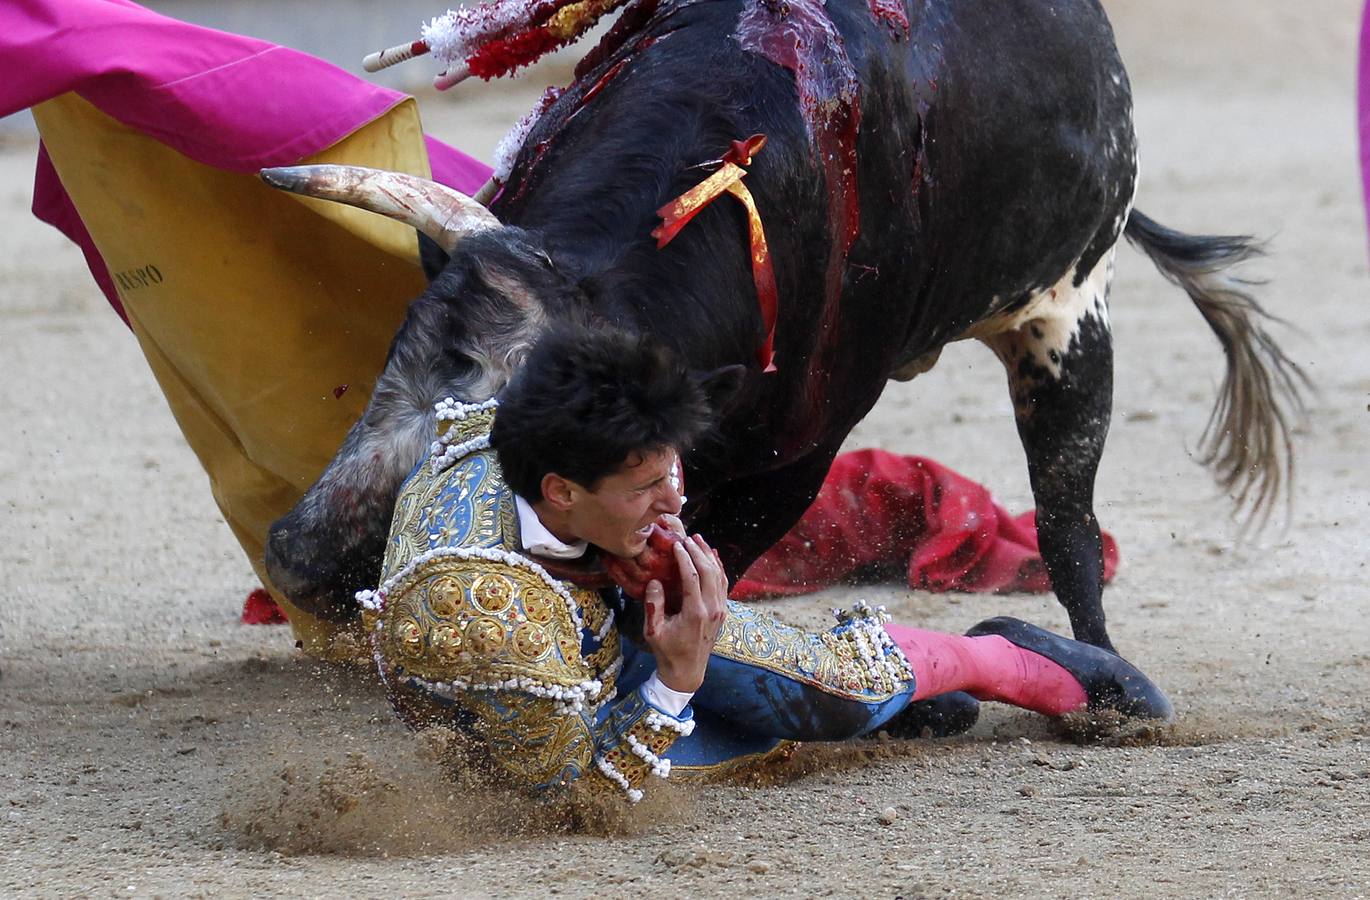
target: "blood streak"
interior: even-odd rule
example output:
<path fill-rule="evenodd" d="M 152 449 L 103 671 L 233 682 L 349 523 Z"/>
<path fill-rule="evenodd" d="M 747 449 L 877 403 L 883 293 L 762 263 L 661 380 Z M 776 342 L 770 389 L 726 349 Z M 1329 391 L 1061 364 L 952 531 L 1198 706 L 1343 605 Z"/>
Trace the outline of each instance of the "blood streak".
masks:
<path fill-rule="evenodd" d="M 536 168 L 551 148 L 552 137 L 537 142 L 534 146 L 531 157 L 523 168 L 517 189 L 512 198 L 512 202 L 517 203 L 524 195 L 531 181 Z"/>
<path fill-rule="evenodd" d="M 589 88 L 583 90 L 578 98 L 572 94 L 569 109 L 562 109 L 559 120 L 551 126 L 545 138 L 534 145 L 533 154 L 523 169 L 523 177 L 514 195 L 515 202 L 522 197 L 530 182 L 532 174 L 564 128 L 624 70 L 630 61 L 658 41 L 653 35 L 638 33 L 657 11 L 659 0 L 639 0 L 627 7 L 614 25 L 576 68 L 574 84 L 570 87 L 544 96 L 542 105 L 529 124 L 529 131 L 564 93 L 574 92 L 598 67 L 616 54 L 622 56 L 601 74 Z M 619 5 L 622 0 L 607 0 L 614 5 Z M 629 47 L 630 38 L 635 38 Z"/>
<path fill-rule="evenodd" d="M 604 73 L 585 93 L 580 101 L 582 108 L 593 100 L 628 63 L 628 58 L 619 60 Z"/>
<path fill-rule="evenodd" d="M 861 117 L 859 80 L 845 49 L 844 41 L 828 14 L 823 0 L 749 0 L 738 20 L 737 37 L 743 48 L 793 72 L 801 111 L 810 141 L 825 175 L 828 213 L 831 231 L 825 279 L 825 300 L 820 330 L 822 344 L 810 364 L 826 370 L 828 352 L 834 345 L 839 300 L 847 257 L 860 231 L 856 141 Z"/>
<path fill-rule="evenodd" d="M 579 81 L 598 68 L 600 64 L 620 51 L 629 38 L 637 36 L 656 13 L 660 0 L 637 0 L 626 7 L 617 20 L 596 46 L 577 64 L 574 74 L 575 79 Z M 639 41 L 632 52 L 636 54 L 651 44 Z"/>
<path fill-rule="evenodd" d="M 896 40 L 902 38 L 907 39 L 910 32 L 910 26 L 902 0 L 869 0 L 870 9 L 875 18 L 887 25 Z"/>

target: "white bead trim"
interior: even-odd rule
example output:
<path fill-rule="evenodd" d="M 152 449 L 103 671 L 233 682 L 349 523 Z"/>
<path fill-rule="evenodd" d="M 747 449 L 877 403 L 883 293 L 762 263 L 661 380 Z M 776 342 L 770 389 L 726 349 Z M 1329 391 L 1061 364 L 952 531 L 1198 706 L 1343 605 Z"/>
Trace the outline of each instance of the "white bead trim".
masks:
<path fill-rule="evenodd" d="M 602 676 L 602 680 L 616 679 L 623 667 L 624 663 L 623 656 L 620 654 L 605 670 Z"/>
<path fill-rule="evenodd" d="M 625 792 L 631 803 L 638 803 L 643 797 L 643 792 L 639 789 L 632 788 L 627 778 L 604 757 L 595 757 L 595 763 L 599 770 L 608 778 L 620 786 Z"/>
<path fill-rule="evenodd" d="M 489 435 L 482 435 L 459 444 L 449 445 L 444 448 L 442 440 L 434 441 L 430 449 L 432 456 L 429 464 L 430 474 L 437 475 L 449 468 L 462 458 L 472 453 L 491 448 L 491 443 Z"/>
<path fill-rule="evenodd" d="M 610 607 L 606 619 L 595 636 L 597 642 L 602 645 L 615 623 L 615 615 L 614 610 Z"/>
<path fill-rule="evenodd" d="M 497 399 L 493 398 L 477 403 L 464 403 L 449 396 L 434 405 L 434 409 L 439 423 L 461 421 L 474 414 L 494 409 L 499 405 Z"/>
<path fill-rule="evenodd" d="M 681 720 L 669 716 L 650 708 L 643 718 L 653 731 L 660 731 L 663 727 L 674 731 L 682 737 L 687 737 L 694 731 L 695 723 L 693 719 Z"/>
<path fill-rule="evenodd" d="M 652 774 L 663 779 L 668 779 L 671 767 L 671 761 L 658 756 L 632 734 L 627 734 L 626 740 L 634 754 L 644 761 L 651 769 Z"/>
<path fill-rule="evenodd" d="M 457 444 L 453 444 L 455 428 L 447 428 L 430 446 L 430 473 L 436 475 L 453 465 L 458 460 L 474 452 L 489 449 L 491 440 L 487 433 Z M 448 396 L 434 406 L 438 427 L 461 421 L 475 414 L 498 408 L 498 400 L 491 398 L 480 403 L 466 404 Z"/>
<path fill-rule="evenodd" d="M 597 717 L 602 709 L 618 697 L 618 690 L 616 684 L 602 697 L 589 707 L 588 716 L 593 719 Z M 621 669 L 621 659 L 618 661 Z M 605 679 L 609 677 L 606 674 Z"/>
<path fill-rule="evenodd" d="M 415 676 L 409 676 L 404 680 L 410 685 L 452 700 L 460 699 L 460 694 L 471 691 L 504 691 L 515 690 L 545 699 L 559 700 L 557 712 L 564 715 L 579 714 L 585 710 L 588 702 L 603 691 L 603 682 L 598 679 L 591 679 L 572 686 L 550 684 L 527 677 L 521 677 L 489 682 L 483 682 L 457 678 L 449 682 L 431 681 Z"/>
<path fill-rule="evenodd" d="M 864 601 L 857 601 L 850 611 L 835 609 L 831 610 L 839 625 L 835 634 L 850 641 L 873 678 L 891 685 L 909 681 L 913 676 L 912 669 L 906 657 L 884 628 L 884 624 L 890 620 L 885 606 L 873 608 Z"/>
<path fill-rule="evenodd" d="M 600 680 L 605 682 L 616 681 L 624 665 L 624 660 L 621 654 L 600 674 Z M 590 707 L 589 714 L 592 718 L 598 715 L 601 709 L 616 698 L 618 694 L 616 683 L 607 694 L 601 697 Z"/>

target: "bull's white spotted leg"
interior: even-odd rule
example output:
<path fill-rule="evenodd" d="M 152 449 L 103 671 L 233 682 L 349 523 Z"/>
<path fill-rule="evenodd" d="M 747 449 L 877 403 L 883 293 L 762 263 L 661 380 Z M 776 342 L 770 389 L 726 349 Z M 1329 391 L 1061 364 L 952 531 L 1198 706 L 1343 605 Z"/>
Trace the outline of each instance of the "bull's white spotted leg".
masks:
<path fill-rule="evenodd" d="M 1037 507 L 1038 541 L 1057 596 L 1068 612 L 1076 638 L 1111 650 L 1102 608 L 1103 562 L 1101 537 L 1092 502 L 1094 480 L 1109 425 L 1112 389 L 1112 344 L 1106 303 L 1114 256 L 1111 250 L 1081 279 L 1074 270 L 1053 287 L 1040 293 L 1012 318 L 1014 327 L 980 337 L 1004 363 Z"/>

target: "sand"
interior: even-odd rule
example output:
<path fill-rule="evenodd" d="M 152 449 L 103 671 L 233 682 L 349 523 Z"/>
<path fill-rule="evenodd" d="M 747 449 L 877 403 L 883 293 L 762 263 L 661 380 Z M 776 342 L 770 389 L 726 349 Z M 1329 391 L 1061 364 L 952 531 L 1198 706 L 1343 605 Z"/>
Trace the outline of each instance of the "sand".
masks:
<path fill-rule="evenodd" d="M 1180 716 L 1174 728 L 1082 745 L 1033 715 L 990 707 L 970 735 L 945 741 L 872 741 L 839 754 L 817 754 L 776 783 L 668 789 L 627 818 L 579 808 L 543 812 L 441 775 L 443 752 L 397 725 L 370 676 L 303 659 L 282 628 L 240 626 L 235 616 L 253 579 L 131 338 L 97 293 L 76 250 L 29 216 L 33 146 L 19 139 L 0 146 L 0 377 L 5 438 L 0 443 L 0 563 L 6 578 L 0 620 L 0 894 L 627 895 L 631 894 L 1212 896 L 1370 895 L 1370 649 L 1365 448 L 1370 442 L 1370 323 L 1365 314 L 1366 242 L 1355 160 L 1354 43 L 1359 3 L 1334 0 L 1305 5 L 1212 0 L 1111 0 L 1110 7 L 1136 91 L 1143 171 L 1140 209 L 1187 231 L 1244 231 L 1271 238 L 1271 256 L 1248 271 L 1270 281 L 1261 296 L 1292 325 L 1282 339 L 1320 389 L 1299 439 L 1296 505 L 1288 523 L 1247 539 L 1191 456 L 1221 373 L 1220 352 L 1194 309 L 1135 252 L 1120 257 L 1113 299 L 1118 381 L 1114 424 L 1097 491 L 1100 516 L 1123 546 L 1124 568 L 1105 598 L 1117 644 L 1170 691 Z M 890 390 L 849 444 L 928 454 L 988 483 L 1011 508 L 1030 502 L 1001 370 L 984 349 L 954 347 L 933 373 Z M 1050 597 L 932 596 L 893 586 L 839 590 L 775 605 L 797 623 L 819 624 L 826 608 L 866 597 L 921 625 L 957 631 L 1000 612 L 1064 629 L 1065 615 Z M 433 130 L 482 155 L 541 89 L 533 79 L 425 99 Z"/>

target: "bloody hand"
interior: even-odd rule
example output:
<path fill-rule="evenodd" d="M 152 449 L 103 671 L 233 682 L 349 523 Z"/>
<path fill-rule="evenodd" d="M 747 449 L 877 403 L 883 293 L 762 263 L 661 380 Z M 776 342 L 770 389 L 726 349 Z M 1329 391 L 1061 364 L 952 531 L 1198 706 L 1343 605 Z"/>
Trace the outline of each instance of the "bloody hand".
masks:
<path fill-rule="evenodd" d="M 605 570 L 630 598 L 642 601 L 648 582 L 654 580 L 661 582 L 664 591 L 665 611 L 667 615 L 675 615 L 681 611 L 682 593 L 680 574 L 672 549 L 673 545 L 686 539 L 683 535 L 654 523 L 645 549 L 636 558 L 626 559 L 605 554 L 603 562 Z"/>

